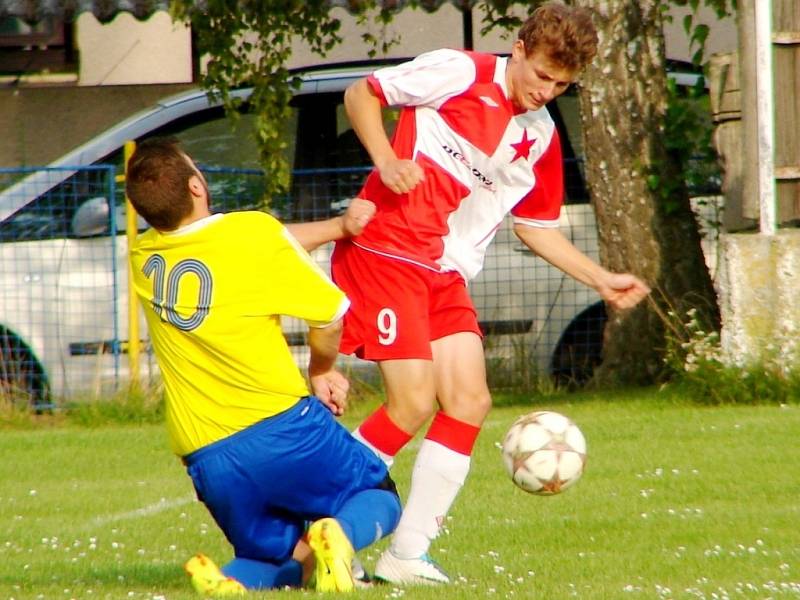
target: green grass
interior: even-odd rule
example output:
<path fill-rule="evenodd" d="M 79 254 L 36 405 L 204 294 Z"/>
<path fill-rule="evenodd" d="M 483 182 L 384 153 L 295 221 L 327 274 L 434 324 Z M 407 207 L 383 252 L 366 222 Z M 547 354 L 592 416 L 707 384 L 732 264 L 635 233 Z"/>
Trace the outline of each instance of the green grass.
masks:
<path fill-rule="evenodd" d="M 446 588 L 398 590 L 386 585 L 357 593 L 359 598 L 469 599 L 484 598 L 596 599 L 679 598 L 800 598 L 800 406 L 699 407 L 645 390 L 624 393 L 579 395 L 548 399 L 543 404 L 501 406 L 493 410 L 478 441 L 471 475 L 431 552 L 458 582 Z M 180 462 L 169 453 L 162 425 L 146 424 L 2 431 L 0 439 L 0 598 L 140 598 L 174 600 L 196 598 L 181 567 L 186 558 L 201 550 L 221 563 L 231 558 L 231 549 L 195 497 Z M 530 496 L 515 488 L 502 470 L 498 446 L 508 426 L 519 415 L 535 408 L 550 408 L 567 414 L 581 426 L 589 443 L 589 460 L 584 478 L 565 494 L 547 498 Z M 401 489 L 406 490 L 416 442 L 399 456 L 394 474 Z M 251 595 L 257 598 L 317 596 L 311 592 L 276 592 Z M 385 543 L 361 553 L 370 569 Z M 355 424 L 371 407 L 362 402 L 346 421 Z"/>

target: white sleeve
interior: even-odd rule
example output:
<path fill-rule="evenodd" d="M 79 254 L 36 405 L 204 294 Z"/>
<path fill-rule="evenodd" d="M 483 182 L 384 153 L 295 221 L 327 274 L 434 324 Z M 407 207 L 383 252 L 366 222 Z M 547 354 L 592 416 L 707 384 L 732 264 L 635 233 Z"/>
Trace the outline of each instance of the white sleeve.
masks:
<path fill-rule="evenodd" d="M 421 54 L 413 60 L 398 65 L 377 70 L 372 75 L 378 83 L 389 106 L 419 106 L 424 105 L 438 108 L 448 99 L 465 91 L 475 80 L 476 68 L 472 59 L 466 54 L 457 50 L 443 49 Z"/>

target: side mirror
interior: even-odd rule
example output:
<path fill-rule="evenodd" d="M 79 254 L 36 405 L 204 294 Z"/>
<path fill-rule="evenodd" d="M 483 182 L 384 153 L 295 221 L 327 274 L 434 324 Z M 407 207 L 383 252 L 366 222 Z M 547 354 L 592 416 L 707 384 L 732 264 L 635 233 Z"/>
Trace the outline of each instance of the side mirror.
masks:
<path fill-rule="evenodd" d="M 104 197 L 96 197 L 88 200 L 82 204 L 76 211 L 71 221 L 71 232 L 77 237 L 88 237 L 105 234 L 109 234 L 109 209 L 108 200 Z"/>

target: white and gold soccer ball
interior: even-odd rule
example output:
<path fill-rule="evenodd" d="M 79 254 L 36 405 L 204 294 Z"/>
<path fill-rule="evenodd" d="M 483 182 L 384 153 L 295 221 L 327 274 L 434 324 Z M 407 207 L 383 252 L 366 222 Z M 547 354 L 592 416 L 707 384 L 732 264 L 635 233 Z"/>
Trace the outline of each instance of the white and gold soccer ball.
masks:
<path fill-rule="evenodd" d="M 548 411 L 538 411 L 523 416 L 517 419 L 508 431 L 502 445 L 502 456 L 504 464 L 514 483 L 524 491 L 539 495 L 551 495 L 558 494 L 576 483 L 584 471 L 587 447 L 585 439 L 580 429 L 568 418 L 560 413 Z"/>

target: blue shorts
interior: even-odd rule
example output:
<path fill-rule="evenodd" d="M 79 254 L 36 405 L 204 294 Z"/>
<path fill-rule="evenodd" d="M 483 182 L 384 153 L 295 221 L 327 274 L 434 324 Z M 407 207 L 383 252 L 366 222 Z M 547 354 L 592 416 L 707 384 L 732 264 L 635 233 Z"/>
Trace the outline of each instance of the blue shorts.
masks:
<path fill-rule="evenodd" d="M 290 409 L 197 450 L 183 458 L 199 499 L 203 502 L 234 548 L 236 557 L 279 563 L 289 558 L 297 542 L 303 534 L 306 522 L 336 514 L 347 500 L 360 491 L 382 487 L 388 474 L 385 464 L 335 419 L 330 411 L 316 397 L 304 397 Z"/>

